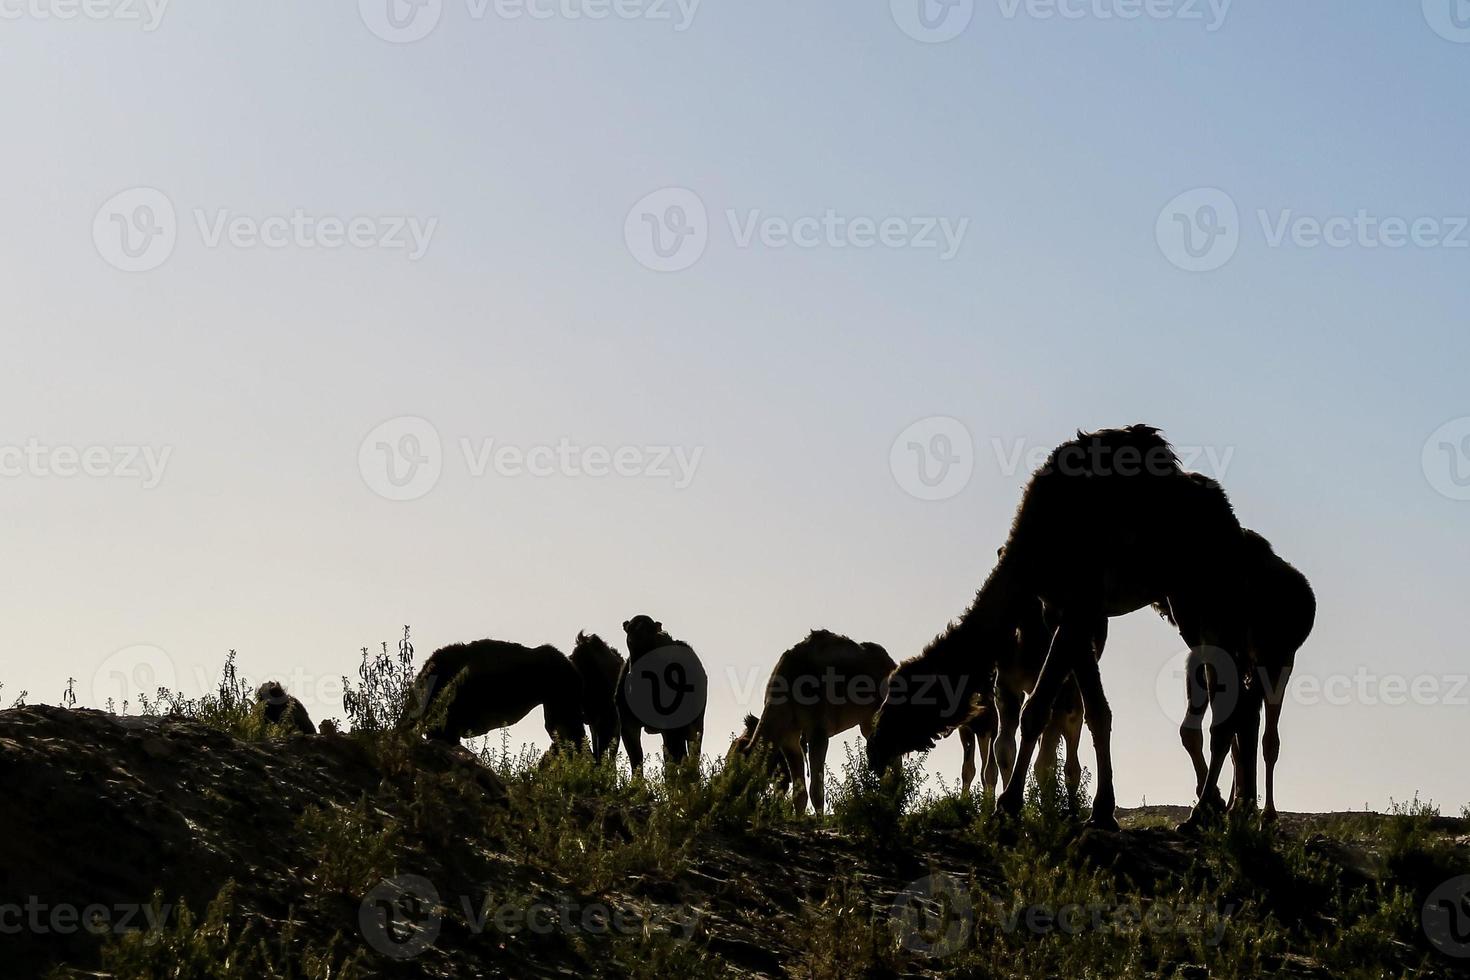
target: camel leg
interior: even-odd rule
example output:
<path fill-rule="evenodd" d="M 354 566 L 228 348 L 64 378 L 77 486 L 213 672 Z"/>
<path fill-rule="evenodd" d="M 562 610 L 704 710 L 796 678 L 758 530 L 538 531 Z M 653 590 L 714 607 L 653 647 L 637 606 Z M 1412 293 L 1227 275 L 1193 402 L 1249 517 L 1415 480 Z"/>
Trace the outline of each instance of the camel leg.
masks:
<path fill-rule="evenodd" d="M 643 765 L 644 754 L 641 742 L 641 727 L 636 720 L 629 721 L 626 717 L 621 721 L 622 731 L 622 742 L 628 757 L 631 771 L 635 774 L 641 774 Z"/>
<path fill-rule="evenodd" d="M 1020 723 L 1021 739 L 1010 781 L 997 802 L 997 811 L 1013 817 L 1020 815 L 1024 800 L 1027 774 L 1040 737 L 1050 716 L 1052 705 L 1060 686 L 1083 658 L 1092 659 L 1091 629 L 1064 622 L 1056 631 L 1035 686 L 1022 709 Z M 1111 797 L 1112 788 L 1110 782 L 1106 790 Z"/>
<path fill-rule="evenodd" d="M 701 760 L 701 750 L 704 731 L 705 717 L 702 713 L 686 728 L 686 739 L 687 751 L 697 762 Z"/>
<path fill-rule="evenodd" d="M 990 794 L 994 793 L 998 779 L 998 769 L 996 761 L 996 751 L 997 715 L 993 704 L 987 711 L 981 726 L 975 730 L 977 744 L 980 754 L 981 769 L 984 791 Z"/>
<path fill-rule="evenodd" d="M 687 734 L 685 730 L 662 732 L 666 767 L 683 763 L 688 756 L 688 747 Z"/>
<path fill-rule="evenodd" d="M 1081 769 L 1079 755 L 1080 737 L 1084 719 L 1082 712 L 1071 712 L 1064 718 L 1062 733 L 1065 743 L 1065 778 L 1068 795 L 1069 809 L 1075 809 L 1078 803 L 1078 797 L 1081 781 Z"/>
<path fill-rule="evenodd" d="M 963 754 L 962 773 L 962 795 L 968 795 L 976 773 L 975 756 L 975 733 L 967 724 L 959 726 L 957 734 L 961 742 Z"/>
<path fill-rule="evenodd" d="M 1208 763 L 1205 784 L 1193 812 L 1183 826 L 1187 829 L 1197 828 L 1210 820 L 1219 808 L 1219 779 L 1243 717 L 1242 701 L 1248 696 L 1242 685 L 1243 676 L 1237 651 L 1244 649 L 1237 636 L 1215 637 L 1205 635 L 1205 643 L 1225 651 L 1228 659 L 1215 664 L 1218 676 L 1209 693 L 1211 716 Z M 1254 781 L 1250 773 L 1242 772 L 1242 778 L 1250 778 L 1243 786 L 1251 794 Z M 1222 691 L 1234 696 L 1223 700 L 1218 697 Z M 1211 644 L 1212 639 L 1225 641 Z"/>
<path fill-rule="evenodd" d="M 793 804 L 798 814 L 805 814 L 808 801 L 808 797 L 804 755 L 800 737 L 794 734 L 780 743 L 779 750 L 789 772 L 793 793 Z"/>
<path fill-rule="evenodd" d="M 1193 678 L 1186 677 L 1186 696 L 1187 702 L 1186 715 L 1179 728 L 1180 741 L 1189 756 L 1195 772 L 1196 780 L 1195 794 L 1197 800 L 1203 792 L 1207 774 L 1207 767 L 1204 751 L 1204 719 L 1208 703 L 1207 691 L 1214 687 L 1214 681 L 1209 679 L 1213 672 L 1207 667 L 1199 667 L 1205 674 L 1204 684 L 1196 683 Z"/>
<path fill-rule="evenodd" d="M 815 732 L 808 738 L 808 760 L 810 768 L 811 799 L 816 815 L 821 816 L 825 811 L 825 761 L 829 740 L 826 732 Z"/>
<path fill-rule="evenodd" d="M 1269 824 L 1275 821 L 1277 814 L 1274 799 L 1274 770 L 1280 751 L 1279 722 L 1283 705 L 1280 700 L 1273 698 L 1265 703 L 1265 730 L 1262 747 L 1266 774 L 1265 797 L 1265 807 L 1262 814 L 1263 823 Z"/>
<path fill-rule="evenodd" d="M 1056 786 L 1056 765 L 1061 733 L 1057 718 L 1054 712 L 1043 732 L 1039 744 L 1035 767 L 1035 771 L 1038 787 L 1044 793 Z"/>
<path fill-rule="evenodd" d="M 996 698 L 999 729 L 994 742 L 994 755 L 1002 786 L 1008 788 L 1013 775 L 1017 749 L 1016 739 L 1019 728 L 1022 705 L 1022 699 L 1017 693 L 1006 690 L 998 690 Z"/>
<path fill-rule="evenodd" d="M 1111 754 L 1112 712 L 1104 692 L 1098 663 L 1090 645 L 1073 669 L 1082 698 L 1084 719 L 1092 738 L 1096 756 L 1098 787 L 1089 821 L 1091 826 L 1109 830 L 1119 830 L 1115 814 L 1116 805 Z"/>
<path fill-rule="evenodd" d="M 1261 677 L 1255 677 L 1242 693 L 1241 715 L 1233 747 L 1235 776 L 1231 802 L 1231 809 L 1255 810 L 1259 803 L 1258 796 L 1257 751 L 1260 735 L 1262 700 Z"/>

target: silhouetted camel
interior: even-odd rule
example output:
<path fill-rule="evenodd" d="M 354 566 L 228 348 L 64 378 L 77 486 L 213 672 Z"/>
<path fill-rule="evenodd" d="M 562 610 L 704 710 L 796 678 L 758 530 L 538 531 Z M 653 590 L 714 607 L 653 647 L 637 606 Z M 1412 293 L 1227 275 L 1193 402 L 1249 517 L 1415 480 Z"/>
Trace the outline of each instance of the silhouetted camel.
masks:
<path fill-rule="evenodd" d="M 582 719 L 582 682 L 577 670 L 566 656 L 550 644 L 532 648 L 514 643 L 488 639 L 447 646 L 432 654 L 419 672 L 411 692 L 409 707 L 400 728 L 418 728 L 431 739 L 453 743 L 516 723 L 541 704 L 547 732 L 553 741 L 553 747 L 586 745 Z"/>
<path fill-rule="evenodd" d="M 766 687 L 764 707 L 758 725 L 750 732 L 746 750 L 763 739 L 774 745 L 784 762 L 794 788 L 794 804 L 799 812 L 804 812 L 808 801 L 806 758 L 810 761 L 810 801 L 819 815 L 825 810 L 825 761 L 830 737 L 857 726 L 866 737 L 879 703 L 881 686 L 896 664 L 882 647 L 874 643 L 861 643 L 824 630 L 815 630 L 779 658 Z"/>
<path fill-rule="evenodd" d="M 279 682 L 269 681 L 261 684 L 256 693 L 256 703 L 252 711 L 272 726 L 280 726 L 306 734 L 317 734 L 317 729 L 301 702 L 293 696 L 289 695 Z"/>
<path fill-rule="evenodd" d="M 1237 668 L 1245 651 L 1239 576 L 1243 534 L 1225 493 L 1214 481 L 1184 474 L 1170 445 L 1152 427 L 1139 425 L 1084 434 L 1059 446 L 1029 480 L 1001 558 L 961 621 L 919 656 L 906 661 L 897 669 L 868 745 L 870 762 L 885 767 L 902 753 L 931 747 L 937 735 L 969 718 L 1013 626 L 1018 601 L 1039 597 L 1056 629 L 1038 681 L 1021 714 L 1021 738 L 1012 779 L 997 801 L 1000 812 L 1016 816 L 1024 801 L 1025 777 L 1056 697 L 1069 672 L 1076 678 L 1096 752 L 1098 786 L 1091 820 L 1096 826 L 1117 828 L 1110 742 L 1111 716 L 1094 653 L 1105 642 L 1107 619 L 1151 604 L 1160 596 L 1191 596 L 1188 605 L 1174 608 L 1182 633 L 1219 650 Z M 1233 738 L 1249 710 L 1248 703 L 1233 711 L 1212 713 L 1209 758 L 1204 788 L 1189 822 L 1203 821 L 1217 806 L 1215 789 Z M 1239 779 L 1243 799 L 1254 799 L 1254 755 L 1243 748 Z"/>
<path fill-rule="evenodd" d="M 618 689 L 624 663 L 624 658 L 597 635 L 579 632 L 570 659 L 581 677 L 583 716 L 591 734 L 591 745 L 595 758 L 600 760 L 605 752 L 610 760 L 616 757 L 619 730 Z"/>
<path fill-rule="evenodd" d="M 666 765 L 681 763 L 692 754 L 697 758 L 699 745 L 703 737 L 704 709 L 700 710 L 698 716 L 688 723 L 665 727 L 657 716 L 641 718 L 628 699 L 628 678 L 634 664 L 650 654 L 668 647 L 680 647 L 694 664 L 699 664 L 698 656 L 689 645 L 673 639 L 663 628 L 662 624 L 645 615 L 638 615 L 623 623 L 630 658 L 625 662 L 617 694 L 617 705 L 623 745 L 627 753 L 632 772 L 641 772 L 644 755 L 641 742 L 642 731 L 662 736 Z M 700 690 L 698 696 L 702 701 L 708 692 Z"/>
<path fill-rule="evenodd" d="M 1247 653 L 1251 669 L 1248 699 L 1265 703 L 1265 728 L 1261 743 L 1266 767 L 1265 804 L 1261 819 L 1269 823 L 1275 819 L 1274 770 L 1280 751 L 1279 721 L 1286 690 L 1297 652 L 1311 633 L 1315 621 L 1316 600 L 1309 582 L 1302 573 L 1275 553 L 1269 541 L 1248 528 L 1243 532 L 1244 548 L 1242 562 Z M 1187 715 L 1180 727 L 1180 738 L 1195 768 L 1197 795 L 1203 793 L 1207 770 L 1203 749 L 1202 719 L 1208 702 L 1198 695 L 1201 690 L 1214 690 L 1221 682 L 1213 665 L 1204 664 L 1207 676 L 1203 686 L 1196 681 L 1189 692 Z M 1238 771 L 1245 763 L 1241 745 L 1255 736 L 1242 731 L 1234 748 L 1237 756 L 1237 778 L 1232 797 L 1242 794 Z M 1172 612 L 1187 602 L 1182 598 L 1154 604 L 1160 615 L 1177 626 Z M 1196 641 L 1185 635 L 1186 642 L 1195 647 Z"/>
<path fill-rule="evenodd" d="M 738 757 L 748 755 L 756 749 L 755 734 L 760 720 L 755 714 L 747 714 L 743 720 L 744 730 L 735 736 L 726 757 L 727 763 L 732 762 Z M 781 753 L 773 746 L 769 746 L 770 750 L 765 753 L 768 774 L 777 785 L 782 794 L 791 786 L 790 775 Z M 806 745 L 803 740 L 802 751 L 806 751 Z"/>

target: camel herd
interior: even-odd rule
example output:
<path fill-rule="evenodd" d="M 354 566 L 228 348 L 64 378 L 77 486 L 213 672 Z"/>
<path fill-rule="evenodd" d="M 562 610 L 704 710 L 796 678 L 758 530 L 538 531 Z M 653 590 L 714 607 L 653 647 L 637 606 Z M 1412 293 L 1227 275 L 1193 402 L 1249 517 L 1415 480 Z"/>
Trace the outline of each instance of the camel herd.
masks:
<path fill-rule="evenodd" d="M 1084 722 L 1092 735 L 1098 784 L 1090 822 L 1116 828 L 1109 707 L 1098 668 L 1110 618 L 1150 605 L 1175 627 L 1191 650 L 1180 737 L 1194 768 L 1195 807 L 1188 824 L 1204 823 L 1228 805 L 1218 788 L 1227 753 L 1234 763 L 1231 809 L 1257 806 L 1256 749 L 1259 738 L 1266 766 L 1264 821 L 1275 817 L 1274 770 L 1280 751 L 1279 721 L 1287 680 L 1315 619 L 1315 598 L 1305 577 L 1275 553 L 1264 537 L 1242 527 L 1223 489 L 1212 479 L 1183 470 L 1173 450 L 1155 428 L 1137 425 L 1079 435 L 1058 447 L 1030 478 L 998 561 L 968 610 L 916 656 L 897 664 L 882 647 L 818 629 L 781 655 L 773 668 L 759 717 L 751 714 L 730 749 L 731 757 L 768 744 L 772 779 L 791 786 L 797 808 L 825 809 L 825 759 L 830 738 L 855 727 L 865 736 L 867 762 L 879 772 L 952 732 L 963 741 L 963 790 L 980 774 L 987 792 L 1000 784 L 999 813 L 1018 814 L 1034 754 L 1043 779 L 1065 743 L 1065 783 L 1075 794 L 1080 782 L 1079 740 Z M 450 646 L 433 653 L 419 673 L 403 726 L 452 742 L 513 724 L 540 705 L 554 746 L 590 747 L 598 760 L 615 756 L 619 737 L 635 772 L 642 769 L 642 734 L 661 735 L 667 765 L 697 756 L 704 725 L 703 701 L 677 719 L 653 710 L 638 695 L 635 673 L 657 659 L 660 671 L 703 674 L 693 647 L 672 638 L 656 620 L 642 614 L 623 623 L 628 659 L 596 635 L 579 633 L 571 657 L 548 645 L 532 648 L 492 639 Z"/>

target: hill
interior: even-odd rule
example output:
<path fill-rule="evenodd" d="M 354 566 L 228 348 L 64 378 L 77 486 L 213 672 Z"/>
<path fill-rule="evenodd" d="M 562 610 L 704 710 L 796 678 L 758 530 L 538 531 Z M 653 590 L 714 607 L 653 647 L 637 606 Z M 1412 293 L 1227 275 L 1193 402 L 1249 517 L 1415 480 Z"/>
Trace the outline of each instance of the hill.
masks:
<path fill-rule="evenodd" d="M 34 706 L 0 712 L 0 921 L 9 975 L 150 977 L 779 976 L 811 977 L 974 976 L 1470 976 L 1470 915 L 1452 915 L 1457 876 L 1470 874 L 1467 822 L 1412 804 L 1390 814 L 1287 815 L 1268 833 L 1241 822 L 1195 837 L 1171 829 L 1180 807 L 1122 811 L 1122 833 L 1091 832 L 1042 791 L 1019 826 L 997 829 L 983 802 L 921 788 L 912 768 L 900 785 L 878 786 L 854 759 L 833 788 L 831 817 L 798 817 L 744 765 L 635 780 L 580 758 L 543 760 L 532 754 L 476 753 L 372 733 L 245 738 L 188 717 L 120 717 L 101 712 Z"/>

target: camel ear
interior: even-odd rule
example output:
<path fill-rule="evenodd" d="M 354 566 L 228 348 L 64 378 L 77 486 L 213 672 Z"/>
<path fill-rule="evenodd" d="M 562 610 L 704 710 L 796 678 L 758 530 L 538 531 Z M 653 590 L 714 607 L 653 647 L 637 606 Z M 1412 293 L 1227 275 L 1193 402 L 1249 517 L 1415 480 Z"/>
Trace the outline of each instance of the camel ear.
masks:
<path fill-rule="evenodd" d="M 622 627 L 626 632 L 628 629 L 631 621 L 624 621 Z"/>

